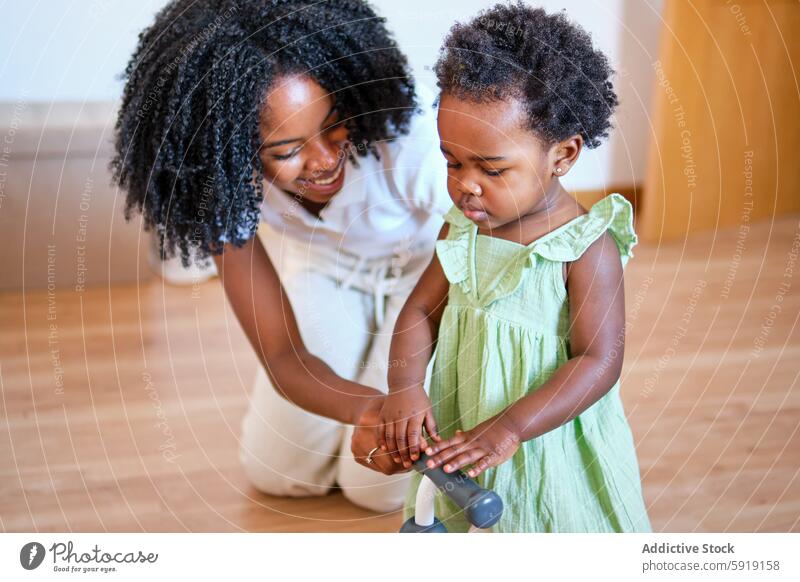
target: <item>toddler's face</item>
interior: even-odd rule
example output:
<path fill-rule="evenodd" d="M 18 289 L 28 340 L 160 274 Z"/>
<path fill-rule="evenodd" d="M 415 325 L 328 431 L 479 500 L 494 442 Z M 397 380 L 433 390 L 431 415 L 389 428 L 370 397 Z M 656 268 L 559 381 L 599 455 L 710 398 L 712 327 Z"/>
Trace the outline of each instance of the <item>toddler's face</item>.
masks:
<path fill-rule="evenodd" d="M 548 147 L 530 130 L 524 127 L 524 109 L 517 99 L 478 103 L 443 94 L 440 100 L 438 114 L 438 127 L 441 149 L 448 164 L 448 190 L 451 198 L 467 217 L 483 229 L 493 229 L 517 220 L 541 207 L 547 193 L 558 187 L 558 180 L 553 175 L 558 159 L 558 144 Z"/>

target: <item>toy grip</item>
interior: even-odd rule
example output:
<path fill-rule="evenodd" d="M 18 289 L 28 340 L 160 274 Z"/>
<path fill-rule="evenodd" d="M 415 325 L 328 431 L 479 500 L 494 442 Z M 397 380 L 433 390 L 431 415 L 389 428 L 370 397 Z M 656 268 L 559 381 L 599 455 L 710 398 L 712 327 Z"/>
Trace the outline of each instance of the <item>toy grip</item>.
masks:
<path fill-rule="evenodd" d="M 438 488 L 442 492 L 463 509 L 469 522 L 477 528 L 488 528 L 495 524 L 501 517 L 503 510 L 503 503 L 500 497 L 495 492 L 481 488 L 476 482 L 459 470 L 451 473 L 446 473 L 441 466 L 433 469 L 427 467 L 427 461 L 431 458 L 422 452 L 420 458 L 412 464 L 414 469 L 430 479 Z"/>

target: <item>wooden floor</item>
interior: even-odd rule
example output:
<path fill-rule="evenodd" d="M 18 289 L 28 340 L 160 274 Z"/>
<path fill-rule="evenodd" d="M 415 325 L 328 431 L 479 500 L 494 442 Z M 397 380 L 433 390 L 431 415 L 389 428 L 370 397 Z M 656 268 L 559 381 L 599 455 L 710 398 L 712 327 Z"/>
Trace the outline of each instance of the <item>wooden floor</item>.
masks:
<path fill-rule="evenodd" d="M 377 515 L 354 507 L 338 494 L 312 499 L 279 499 L 260 494 L 247 484 L 237 459 L 237 435 L 257 363 L 215 279 L 202 285 L 193 299 L 191 288 L 167 287 L 157 280 L 142 288 L 124 287 L 88 291 L 0 295 L 0 529 L 14 531 L 397 531 L 400 515 Z M 683 245 L 638 247 L 626 273 L 628 337 L 622 387 L 625 405 L 636 438 L 646 499 L 655 531 L 800 531 L 800 332 L 800 265 L 791 263 L 790 250 L 800 245 L 800 216 L 754 225 L 745 238 L 735 229 L 692 238 Z"/>

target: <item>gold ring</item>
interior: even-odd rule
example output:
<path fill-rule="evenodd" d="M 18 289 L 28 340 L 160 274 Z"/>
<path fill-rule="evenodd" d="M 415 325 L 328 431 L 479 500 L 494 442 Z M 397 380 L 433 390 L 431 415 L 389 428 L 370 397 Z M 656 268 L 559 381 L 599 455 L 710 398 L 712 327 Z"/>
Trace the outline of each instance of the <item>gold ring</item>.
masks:
<path fill-rule="evenodd" d="M 370 464 L 374 463 L 374 459 L 372 457 L 374 453 L 378 451 L 380 448 L 379 446 L 374 448 L 368 453 L 368 454 L 366 458 L 366 464 Z"/>

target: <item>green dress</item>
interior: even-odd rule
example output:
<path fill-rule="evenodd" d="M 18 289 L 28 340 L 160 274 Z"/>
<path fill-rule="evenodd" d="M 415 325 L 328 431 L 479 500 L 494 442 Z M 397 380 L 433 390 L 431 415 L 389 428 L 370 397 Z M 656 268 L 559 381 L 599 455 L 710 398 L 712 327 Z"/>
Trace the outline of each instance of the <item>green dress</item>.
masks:
<path fill-rule="evenodd" d="M 477 234 L 477 226 L 453 206 L 444 217 L 450 226 L 447 238 L 436 243 L 436 253 L 451 287 L 441 321 L 429 393 L 441 435 L 449 438 L 457 429 L 468 430 L 540 387 L 570 357 L 569 326 L 569 301 L 562 274 L 563 262 L 574 261 L 608 229 L 617 243 L 624 268 L 636 242 L 630 203 L 619 194 L 612 194 L 597 203 L 586 213 L 525 246 L 512 241 Z M 575 419 L 539 437 L 523 443 L 513 457 L 501 466 L 489 469 L 477 478 L 481 486 L 497 491 L 504 501 L 505 511 L 494 532 L 651 532 L 641 490 L 639 471 L 632 434 L 621 404 L 618 381 L 606 395 Z M 469 530 L 462 511 L 446 498 L 437 493 L 436 514 L 452 533 Z M 414 474 L 406 501 L 405 517 L 412 515 L 420 475 Z"/>

